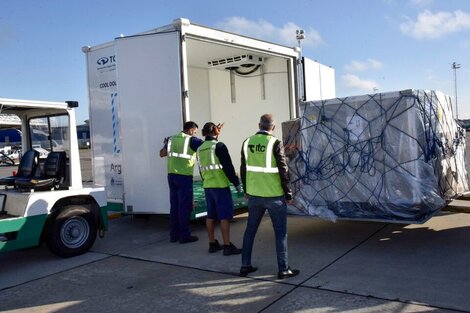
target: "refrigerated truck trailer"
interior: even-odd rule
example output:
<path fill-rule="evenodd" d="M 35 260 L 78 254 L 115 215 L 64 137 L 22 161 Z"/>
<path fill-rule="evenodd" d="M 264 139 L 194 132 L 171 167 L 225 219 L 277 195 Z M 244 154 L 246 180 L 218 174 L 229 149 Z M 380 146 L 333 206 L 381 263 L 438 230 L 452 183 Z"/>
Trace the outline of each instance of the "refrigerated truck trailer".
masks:
<path fill-rule="evenodd" d="M 122 36 L 104 44 L 83 47 L 87 64 L 93 176 L 95 183 L 106 187 L 109 206 L 130 213 L 169 213 L 169 196 L 167 183 L 166 160 L 158 157 L 158 152 L 162 146 L 163 139 L 182 130 L 183 123 L 192 119 L 201 126 L 206 122 L 225 123 L 219 139 L 227 145 L 236 169 L 240 166 L 240 151 L 242 140 L 256 132 L 260 114 L 273 113 L 278 123 L 297 117 L 299 100 L 317 100 L 335 97 L 334 69 L 301 56 L 299 47 L 289 47 L 198 25 L 182 18 L 174 20 L 172 24 L 130 36 Z M 277 137 L 282 139 L 280 126 L 274 131 Z M 195 169 L 195 179 L 199 179 L 199 172 Z"/>

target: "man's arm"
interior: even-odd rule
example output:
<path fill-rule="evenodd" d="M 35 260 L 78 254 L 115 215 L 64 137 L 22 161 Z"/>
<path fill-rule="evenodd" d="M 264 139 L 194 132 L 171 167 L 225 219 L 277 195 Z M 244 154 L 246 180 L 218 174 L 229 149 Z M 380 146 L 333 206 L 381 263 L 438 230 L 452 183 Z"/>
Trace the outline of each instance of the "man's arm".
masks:
<path fill-rule="evenodd" d="M 215 153 L 219 160 L 223 168 L 223 170 L 226 176 L 232 184 L 236 187 L 240 184 L 239 179 L 236 174 L 230 155 L 226 145 L 219 141 L 216 145 Z"/>
<path fill-rule="evenodd" d="M 287 201 L 292 201 L 293 197 L 288 170 L 288 167 L 282 142 L 279 140 L 277 140 L 273 147 L 273 150 L 279 172 L 281 183 L 282 188 Z"/>
<path fill-rule="evenodd" d="M 197 151 L 197 149 L 205 142 L 201 139 L 193 136 L 193 137 L 190 138 L 190 147 L 193 151 Z"/>
<path fill-rule="evenodd" d="M 244 144 L 244 142 L 242 143 L 241 152 L 241 160 L 240 171 L 240 175 L 244 191 L 246 194 L 246 162 L 243 148 Z M 248 140 L 247 138 L 246 140 Z"/>

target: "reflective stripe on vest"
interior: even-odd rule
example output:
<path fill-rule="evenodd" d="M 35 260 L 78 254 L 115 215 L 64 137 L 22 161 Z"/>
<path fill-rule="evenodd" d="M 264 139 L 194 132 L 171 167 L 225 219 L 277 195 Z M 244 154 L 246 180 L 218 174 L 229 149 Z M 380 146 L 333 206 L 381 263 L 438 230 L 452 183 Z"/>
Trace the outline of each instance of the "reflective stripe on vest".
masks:
<path fill-rule="evenodd" d="M 223 167 L 215 153 L 217 142 L 218 141 L 213 140 L 209 141 L 206 141 L 198 148 L 197 153 L 197 157 L 199 161 L 201 173 L 203 180 L 203 188 L 224 188 L 229 186 L 229 182 L 228 179 L 223 171 Z"/>
<path fill-rule="evenodd" d="M 265 165 L 264 167 L 258 166 L 252 166 L 246 165 L 246 170 L 251 172 L 270 173 L 278 173 L 279 171 L 277 167 L 272 167 L 272 158 L 273 146 L 276 141 L 276 137 L 271 137 L 271 138 L 268 143 L 266 150 L 266 154 Z M 245 160 L 246 164 L 248 164 L 248 149 L 249 139 L 247 139 L 246 141 L 245 139 L 243 150 L 244 150 Z"/>
<path fill-rule="evenodd" d="M 172 140 L 171 137 L 168 141 L 167 149 L 168 151 L 168 156 L 176 157 L 180 158 L 189 159 L 195 158 L 193 154 L 188 154 L 188 149 L 190 141 L 191 136 L 187 135 L 185 139 L 184 144 L 183 153 L 177 153 L 172 151 L 171 148 L 171 144 Z"/>
<path fill-rule="evenodd" d="M 178 134 L 173 136 L 169 139 L 167 144 L 168 158 L 168 162 L 167 166 L 169 174 L 176 174 L 189 176 L 193 176 L 193 170 L 195 162 L 195 151 L 191 149 L 190 143 L 191 141 L 191 136 L 182 132 Z"/>
<path fill-rule="evenodd" d="M 274 144 L 276 143 L 277 139 L 271 135 L 257 134 L 245 140 L 243 147 L 243 154 L 245 158 L 246 168 L 246 193 L 252 196 L 263 197 L 278 197 L 284 194 L 278 169 L 276 159 L 274 155 Z"/>
<path fill-rule="evenodd" d="M 220 164 L 216 163 L 215 158 L 216 158 L 215 153 L 216 146 L 216 142 L 214 141 L 211 147 L 210 158 L 210 164 L 205 166 L 202 166 L 200 167 L 201 171 L 215 170 L 219 169 L 223 169 L 223 166 Z M 200 161 L 200 149 L 198 149 L 197 153 L 197 157 Z"/>
<path fill-rule="evenodd" d="M 201 171 L 207 171 L 214 170 L 223 169 L 223 166 L 220 164 L 213 164 L 209 165 L 200 167 Z"/>

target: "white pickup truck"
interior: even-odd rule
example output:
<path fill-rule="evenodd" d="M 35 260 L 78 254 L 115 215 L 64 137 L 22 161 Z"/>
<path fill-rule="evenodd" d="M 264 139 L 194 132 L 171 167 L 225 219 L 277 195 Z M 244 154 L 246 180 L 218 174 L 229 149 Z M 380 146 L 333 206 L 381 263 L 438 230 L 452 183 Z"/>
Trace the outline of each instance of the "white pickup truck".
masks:
<path fill-rule="evenodd" d="M 107 207 L 105 187 L 83 186 L 82 179 L 76 130 L 75 109 L 78 105 L 76 101 L 60 102 L 51 102 L 5 99 L 0 99 L 0 114 L 14 114 L 22 120 L 22 155 L 17 172 L 14 176 L 0 178 L 0 230 L 0 253 L 39 245 L 45 241 L 52 252 L 63 257 L 75 256 L 86 252 L 93 244 L 98 233 L 102 236 L 107 228 Z M 46 158 L 40 158 L 39 153 L 33 146 L 39 143 L 48 153 Z M 53 142 L 61 142 L 59 146 Z"/>

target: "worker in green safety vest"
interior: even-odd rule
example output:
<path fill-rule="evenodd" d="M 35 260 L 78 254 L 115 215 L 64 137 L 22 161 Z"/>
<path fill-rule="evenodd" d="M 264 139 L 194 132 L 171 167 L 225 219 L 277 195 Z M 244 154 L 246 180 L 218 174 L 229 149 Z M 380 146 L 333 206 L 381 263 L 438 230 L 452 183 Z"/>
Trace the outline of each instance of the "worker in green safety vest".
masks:
<path fill-rule="evenodd" d="M 189 121 L 184 124 L 183 131 L 176 134 L 164 140 L 164 146 L 160 151 L 160 157 L 168 157 L 167 165 L 168 173 L 168 181 L 170 193 L 170 242 L 187 243 L 197 241 L 199 237 L 191 235 L 189 227 L 189 220 L 191 212 L 193 208 L 193 173 L 197 149 L 204 141 L 194 136 L 197 132 L 198 126 L 195 122 Z"/>
<path fill-rule="evenodd" d="M 197 149 L 197 158 L 199 162 L 199 168 L 202 176 L 207 208 L 206 225 L 209 242 L 209 253 L 213 253 L 223 249 L 223 256 L 233 255 L 241 253 L 241 249 L 237 248 L 230 240 L 230 222 L 233 218 L 234 207 L 232 196 L 229 186 L 231 182 L 241 194 L 241 188 L 239 180 L 235 172 L 229 152 L 225 144 L 217 141 L 222 125 L 216 125 L 212 122 L 208 122 L 203 126 L 202 133 L 205 138 L 205 142 Z M 220 221 L 220 225 L 223 242 L 223 246 L 215 239 L 214 230 L 216 220 Z"/>
<path fill-rule="evenodd" d="M 250 273 L 256 271 L 258 267 L 252 266 L 251 259 L 253 244 L 257 230 L 266 210 L 268 210 L 271 219 L 275 234 L 278 269 L 278 278 L 281 279 L 296 276 L 300 270 L 290 268 L 288 264 L 287 233 L 287 203 L 292 203 L 293 199 L 286 159 L 282 142 L 272 135 L 275 128 L 275 122 L 272 114 L 263 114 L 260 119 L 258 132 L 244 141 L 242 147 L 240 173 L 248 200 L 248 219 L 243 241 L 242 258 L 242 265 L 240 271 L 240 276 L 246 276 Z"/>

